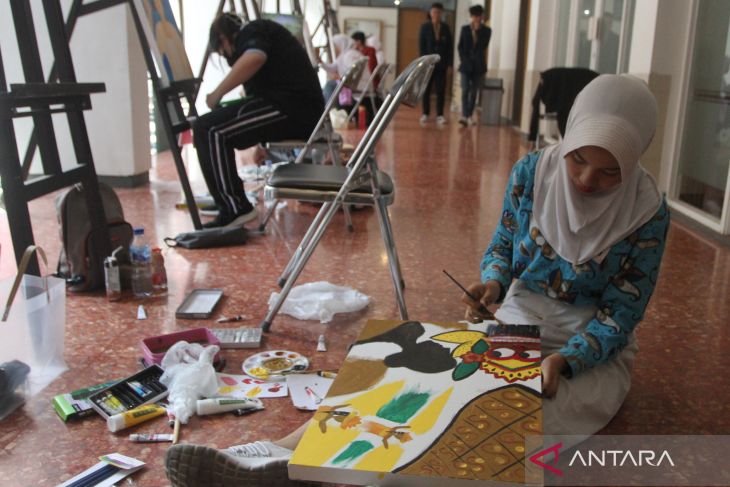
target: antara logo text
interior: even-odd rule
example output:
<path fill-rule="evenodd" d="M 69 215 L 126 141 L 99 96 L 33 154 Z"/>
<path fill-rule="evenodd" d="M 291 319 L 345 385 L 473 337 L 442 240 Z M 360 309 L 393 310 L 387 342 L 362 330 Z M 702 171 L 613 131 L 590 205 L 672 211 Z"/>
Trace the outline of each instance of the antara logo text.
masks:
<path fill-rule="evenodd" d="M 664 465 L 675 465 L 668 451 L 662 450 L 659 454 L 652 450 L 640 450 L 636 451 L 626 450 L 600 450 L 596 451 L 590 450 L 583 452 L 576 449 L 569 462 L 568 467 L 578 466 L 589 467 L 595 466 L 606 467 L 616 467 L 631 466 L 638 467 L 645 466 L 658 467 Z M 563 446 L 561 442 L 530 455 L 529 460 L 542 468 L 560 476 L 564 474 L 562 470 L 556 467 L 559 458 L 560 450 Z M 552 461 L 553 465 L 541 461 L 551 454 L 553 455 Z"/>

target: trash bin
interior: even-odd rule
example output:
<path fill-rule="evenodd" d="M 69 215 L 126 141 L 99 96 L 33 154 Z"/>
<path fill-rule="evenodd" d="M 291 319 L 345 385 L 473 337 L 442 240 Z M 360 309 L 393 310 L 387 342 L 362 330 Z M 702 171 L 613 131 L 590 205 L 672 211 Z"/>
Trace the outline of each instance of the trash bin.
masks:
<path fill-rule="evenodd" d="M 480 123 L 484 125 L 500 125 L 502 100 L 504 91 L 503 86 L 503 80 L 500 78 L 486 78 L 480 92 L 481 108 L 481 114 Z"/>

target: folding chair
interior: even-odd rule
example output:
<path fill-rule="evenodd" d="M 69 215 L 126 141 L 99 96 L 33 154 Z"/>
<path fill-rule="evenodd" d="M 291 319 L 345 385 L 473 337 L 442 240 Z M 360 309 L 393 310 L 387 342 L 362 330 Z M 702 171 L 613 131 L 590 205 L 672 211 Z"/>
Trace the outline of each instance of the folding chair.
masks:
<path fill-rule="evenodd" d="M 334 165 L 342 165 L 339 155 L 339 151 L 341 147 L 341 138 L 338 144 L 334 139 L 340 135 L 335 133 L 330 120 L 329 113 L 338 99 L 340 91 L 346 87 L 351 89 L 357 85 L 367 64 L 367 58 L 363 57 L 354 62 L 343 76 L 327 102 L 321 116 L 308 140 L 302 146 L 301 141 L 290 141 L 273 144 L 269 144 L 269 149 L 275 147 L 280 150 L 285 147 L 302 147 L 293 164 L 302 163 L 311 150 L 322 145 L 318 141 L 325 140 Z M 266 214 L 259 227 L 260 232 L 264 230 L 276 207 L 275 201 Z M 346 213 L 348 228 L 353 229 L 348 213 Z"/>
<path fill-rule="evenodd" d="M 373 109 L 373 114 L 377 114 L 379 108 L 377 105 L 377 99 L 378 91 L 375 85 L 375 80 L 380 80 L 382 84 L 390 72 L 394 70 L 394 65 L 389 63 L 380 63 L 373 71 L 368 79 L 365 87 L 362 92 L 357 93 L 353 92 L 356 102 L 347 119 L 348 123 L 353 119 L 366 96 L 370 99 L 371 105 Z"/>
<path fill-rule="evenodd" d="M 276 198 L 286 198 L 324 202 L 278 281 L 282 291 L 261 323 L 262 330 L 268 331 L 280 308 L 340 206 L 347 204 L 369 204 L 375 206 L 386 251 L 388 256 L 390 271 L 401 318 L 407 320 L 407 311 L 403 293 L 404 286 L 392 228 L 387 208 L 394 200 L 394 186 L 390 177 L 379 169 L 373 154 L 375 146 L 387 127 L 401 103 L 414 107 L 421 98 L 436 63 L 441 58 L 437 55 L 427 55 L 413 61 L 396 80 L 391 91 L 386 97 L 378 113 L 355 149 L 346 167 L 302 164 L 290 164 L 277 167 L 265 187 L 265 193 Z"/>

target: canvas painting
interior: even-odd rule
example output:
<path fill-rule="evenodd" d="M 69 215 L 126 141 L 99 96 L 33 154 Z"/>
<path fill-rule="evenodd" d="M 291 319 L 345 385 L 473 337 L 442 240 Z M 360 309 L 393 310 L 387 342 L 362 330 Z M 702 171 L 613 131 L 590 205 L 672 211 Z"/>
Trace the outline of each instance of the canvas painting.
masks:
<path fill-rule="evenodd" d="M 444 324 L 413 321 L 374 321 L 368 322 L 344 362 L 325 399 L 321 402 L 289 464 L 289 476 L 293 479 L 364 485 L 456 485 L 465 481 L 525 482 L 525 436 L 542 433 L 539 327 L 530 325 L 520 325 L 448 323 Z"/>
<path fill-rule="evenodd" d="M 165 87 L 175 80 L 186 80 L 194 77 L 184 45 L 183 39 L 168 0 L 135 0 L 134 4 L 140 17 L 144 32 L 151 51 L 160 72 L 160 77 Z"/>

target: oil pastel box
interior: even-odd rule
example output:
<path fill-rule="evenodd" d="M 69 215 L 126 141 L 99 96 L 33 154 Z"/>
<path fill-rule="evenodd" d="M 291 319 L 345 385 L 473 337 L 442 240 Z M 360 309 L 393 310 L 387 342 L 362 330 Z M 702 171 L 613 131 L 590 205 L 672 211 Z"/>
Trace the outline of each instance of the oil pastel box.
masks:
<path fill-rule="evenodd" d="M 85 417 L 95 413 L 89 400 L 89 396 L 102 389 L 105 389 L 117 383 L 119 380 L 113 380 L 67 393 L 57 395 L 52 400 L 52 404 L 59 417 L 65 422 L 71 420 Z"/>
<path fill-rule="evenodd" d="M 112 415 L 122 413 L 140 406 L 156 402 L 166 397 L 169 390 L 159 380 L 163 373 L 163 369 L 157 365 L 153 365 L 92 395 L 88 399 L 93 409 L 106 419 Z"/>

